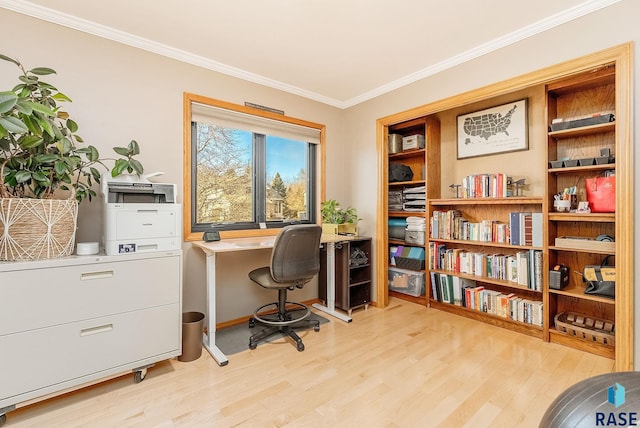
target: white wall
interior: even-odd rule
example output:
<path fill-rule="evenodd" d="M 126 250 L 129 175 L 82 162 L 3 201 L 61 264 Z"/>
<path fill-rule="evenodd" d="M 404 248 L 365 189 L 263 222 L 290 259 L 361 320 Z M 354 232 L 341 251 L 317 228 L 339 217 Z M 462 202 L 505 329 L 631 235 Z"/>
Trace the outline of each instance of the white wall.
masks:
<path fill-rule="evenodd" d="M 53 84 L 74 101 L 65 107 L 80 126 L 79 133 L 88 144 L 95 145 L 105 157 L 112 157 L 111 147 L 125 145 L 133 138 L 141 145 L 141 159 L 147 172 L 162 171 L 166 174 L 161 180 L 178 184 L 178 199 L 182 202 L 183 92 L 190 92 L 242 105 L 246 101 L 283 110 L 290 116 L 326 125 L 327 163 L 332 166 L 327 178 L 327 197 L 345 198 L 346 168 L 343 111 L 320 103 L 166 58 L 155 54 L 1 9 L 0 20 L 5 36 L 1 42 L 0 53 L 18 59 L 28 68 L 43 66 L 54 68 L 58 74 L 45 80 Z M 225 258 L 225 266 L 234 266 L 222 275 L 217 314 L 219 322 L 237 318 L 249 314 L 262 302 L 274 299 L 275 295 L 251 284 L 246 275 L 249 267 L 269 264 L 268 254 L 248 252 Z M 192 249 L 190 244 L 184 244 L 184 309 L 205 312 L 205 259 L 201 251 Z M 102 201 L 83 202 L 80 207 L 77 241 L 95 241 L 101 239 Z M 17 82 L 19 71 L 12 63 L 0 61 L 0 90 L 10 90 Z M 293 297 L 306 300 L 317 296 L 317 284 L 294 293 Z"/>
<path fill-rule="evenodd" d="M 376 194 L 377 168 L 375 124 L 376 119 L 453 96 L 614 46 L 633 41 L 635 58 L 640 58 L 640 27 L 637 22 L 640 15 L 640 3 L 635 0 L 623 0 L 622 2 L 494 52 L 348 109 L 345 114 L 347 127 L 345 137 L 350 143 L 350 156 L 353 161 L 351 194 L 348 200 L 357 207 L 361 216 L 374 221 L 378 199 Z M 635 316 L 635 344 L 636 368 L 640 366 L 640 316 Z M 640 221 L 637 205 L 640 198 L 640 186 L 636 186 L 634 193 L 635 203 L 635 224 Z M 546 140 L 532 138 L 530 142 L 530 150 L 539 151 L 536 146 L 546 144 Z M 634 69 L 634 82 L 640 81 L 640 68 L 636 63 Z M 637 249 L 640 241 L 635 230 L 630 232 Z M 635 284 L 640 283 L 640 268 L 635 268 Z M 635 287 L 635 305 L 640 304 L 640 291 Z M 632 116 L 636 123 L 640 123 L 637 112 L 632 108 Z M 636 250 L 635 267 L 640 266 L 640 255 Z M 638 105 L 638 91 L 633 95 L 632 104 Z M 393 52 L 387 52 L 383 56 L 393 62 Z M 632 139 L 637 142 L 638 132 L 632 128 Z M 637 165 L 640 154 L 636 151 L 634 161 Z M 420 46 L 416 46 L 416 52 L 420 51 Z M 470 29 L 469 38 L 474 33 Z M 513 155 L 522 155 L 522 151 Z M 450 182 L 443 182 L 443 186 Z"/>

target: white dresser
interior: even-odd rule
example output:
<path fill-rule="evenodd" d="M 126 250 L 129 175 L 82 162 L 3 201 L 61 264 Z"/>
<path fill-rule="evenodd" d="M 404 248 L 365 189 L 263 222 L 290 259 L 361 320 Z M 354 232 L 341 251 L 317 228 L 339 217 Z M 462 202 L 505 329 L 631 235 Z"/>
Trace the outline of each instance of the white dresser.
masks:
<path fill-rule="evenodd" d="M 135 373 L 134 379 L 138 382 L 145 378 L 146 369 L 156 362 L 178 356 L 181 352 L 182 255 L 180 250 L 141 254 L 109 256 L 73 256 L 60 259 L 30 262 L 0 262 L 0 426 L 6 419 L 6 413 L 26 401 L 75 388 L 129 372 Z"/>

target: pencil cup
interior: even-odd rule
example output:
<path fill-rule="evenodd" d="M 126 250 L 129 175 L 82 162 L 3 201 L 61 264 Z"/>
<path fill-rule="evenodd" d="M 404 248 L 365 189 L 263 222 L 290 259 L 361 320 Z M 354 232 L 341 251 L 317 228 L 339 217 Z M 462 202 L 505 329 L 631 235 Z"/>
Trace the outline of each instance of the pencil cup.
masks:
<path fill-rule="evenodd" d="M 555 200 L 554 203 L 554 207 L 556 212 L 570 212 L 571 208 L 571 200 Z"/>

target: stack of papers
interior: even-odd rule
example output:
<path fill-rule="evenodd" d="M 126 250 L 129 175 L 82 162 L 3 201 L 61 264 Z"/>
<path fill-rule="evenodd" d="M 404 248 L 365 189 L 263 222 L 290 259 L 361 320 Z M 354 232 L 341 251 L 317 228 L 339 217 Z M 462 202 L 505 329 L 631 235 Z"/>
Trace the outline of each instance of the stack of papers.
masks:
<path fill-rule="evenodd" d="M 416 217 L 410 216 L 406 218 L 407 225 L 406 230 L 413 231 L 426 231 L 426 219 L 423 217 Z"/>
<path fill-rule="evenodd" d="M 405 188 L 402 193 L 403 193 L 403 210 L 408 211 L 424 212 L 426 205 L 426 186 L 419 186 L 415 187 Z"/>

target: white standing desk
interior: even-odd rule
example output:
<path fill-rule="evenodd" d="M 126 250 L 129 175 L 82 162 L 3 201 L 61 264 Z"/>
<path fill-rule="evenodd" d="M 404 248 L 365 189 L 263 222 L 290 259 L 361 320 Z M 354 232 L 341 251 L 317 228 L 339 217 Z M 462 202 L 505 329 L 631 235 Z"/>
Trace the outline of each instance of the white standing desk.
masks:
<path fill-rule="evenodd" d="M 203 337 L 203 345 L 221 367 L 228 363 L 228 359 L 215 343 L 216 319 L 216 264 L 217 254 L 225 252 L 234 252 L 272 248 L 275 240 L 275 236 L 259 236 L 261 237 L 238 238 L 224 239 L 220 241 L 211 242 L 197 241 L 191 243 L 206 253 L 207 319 L 207 332 Z M 326 306 L 316 303 L 312 306 L 345 322 L 351 322 L 352 318 L 335 310 L 335 247 L 336 243 L 352 240 L 356 237 L 339 235 L 323 234 L 320 242 L 327 245 L 327 297 Z"/>

